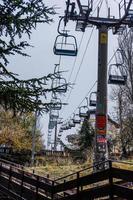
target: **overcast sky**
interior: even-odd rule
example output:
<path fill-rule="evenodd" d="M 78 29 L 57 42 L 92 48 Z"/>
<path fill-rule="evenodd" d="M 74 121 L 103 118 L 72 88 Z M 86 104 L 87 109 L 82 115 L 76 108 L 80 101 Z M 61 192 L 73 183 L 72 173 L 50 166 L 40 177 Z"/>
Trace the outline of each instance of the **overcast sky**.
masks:
<path fill-rule="evenodd" d="M 64 73 L 64 77 L 68 80 L 70 77 L 70 75 L 73 65 L 74 69 L 70 80 L 71 84 L 74 80 L 78 70 L 80 65 L 81 66 L 77 77 L 76 82 L 69 98 L 69 105 L 64 107 L 60 113 L 64 120 L 68 118 L 78 106 L 92 86 L 97 79 L 97 62 L 98 46 L 97 48 L 98 40 L 98 30 L 94 27 L 93 33 L 91 28 L 87 28 L 85 33 L 79 32 L 75 32 L 75 22 L 69 22 L 66 29 L 69 29 L 71 34 L 76 36 L 77 41 L 79 46 L 82 36 L 83 38 L 76 60 L 72 57 L 63 57 L 62 55 L 61 61 L 61 65 L 60 65 L 63 70 L 67 70 L 69 72 Z M 27 51 L 31 56 L 30 58 L 25 58 L 19 55 L 15 56 L 10 59 L 11 62 L 8 68 L 12 71 L 19 74 L 21 79 L 26 79 L 34 77 L 40 77 L 54 71 L 54 64 L 59 63 L 59 56 L 55 56 L 53 52 L 53 47 L 55 39 L 57 35 L 57 28 L 59 19 L 59 15 L 62 15 L 64 12 L 65 4 L 65 0 L 46 0 L 45 3 L 49 6 L 56 5 L 58 8 L 57 12 L 60 14 L 58 15 L 53 16 L 54 22 L 49 25 L 47 24 L 42 24 L 38 26 L 37 30 L 33 32 L 31 39 L 30 44 L 34 46 L 34 48 L 28 48 Z M 117 36 L 112 35 L 112 31 L 110 29 L 109 34 L 108 56 L 108 60 L 110 59 L 116 49 L 117 45 L 116 38 Z M 118 16 L 118 4 L 119 0 L 108 1 L 108 4 L 111 5 L 111 15 Z M 43 128 L 43 133 L 47 136 L 48 115 L 44 114 L 42 121 L 41 119 L 41 124 Z M 100 13 L 103 16 L 107 17 L 107 1 L 104 0 L 104 5 L 103 3 L 102 9 Z M 65 96 L 61 96 L 63 102 L 66 102 L 70 93 L 70 88 Z M 83 60 L 83 57 L 87 43 L 90 37 L 91 33 L 93 34 L 89 42 L 89 44 L 85 55 Z M 97 4 L 102 0 L 93 0 L 94 4 L 93 9 L 95 10 Z M 96 84 L 93 90 L 94 92 L 96 89 Z M 111 104 L 108 98 L 108 104 Z M 108 107 L 111 109 L 111 106 Z"/>

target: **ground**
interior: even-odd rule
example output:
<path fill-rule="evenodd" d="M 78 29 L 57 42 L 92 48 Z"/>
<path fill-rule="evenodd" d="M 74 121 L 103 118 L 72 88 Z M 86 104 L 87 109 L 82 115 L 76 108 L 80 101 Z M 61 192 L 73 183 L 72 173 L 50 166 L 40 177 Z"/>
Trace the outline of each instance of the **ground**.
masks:
<path fill-rule="evenodd" d="M 61 161 L 60 159 L 60 163 L 55 162 L 51 163 L 48 163 L 48 162 L 44 165 L 40 165 L 35 167 L 31 167 L 25 168 L 29 170 L 27 171 L 33 172 L 34 170 L 34 173 L 45 177 L 49 176 L 50 179 L 54 179 L 54 180 L 60 177 L 63 177 L 67 175 L 83 169 L 88 168 L 92 166 L 92 162 L 88 161 L 82 164 L 80 163 L 75 163 L 68 161 L 68 162 L 66 161 L 61 163 Z M 119 163 L 114 163 L 113 165 L 123 169 L 133 170 L 133 160 L 124 161 L 126 162 L 132 163 L 128 165 L 127 164 Z M 86 173 L 88 173 L 87 170 Z"/>

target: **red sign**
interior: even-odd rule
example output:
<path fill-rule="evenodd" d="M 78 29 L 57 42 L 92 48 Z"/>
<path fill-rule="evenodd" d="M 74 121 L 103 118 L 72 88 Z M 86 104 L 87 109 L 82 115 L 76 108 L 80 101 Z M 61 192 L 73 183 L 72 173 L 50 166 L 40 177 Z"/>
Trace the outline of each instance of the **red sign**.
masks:
<path fill-rule="evenodd" d="M 96 125 L 97 129 L 105 129 L 106 127 L 106 123 L 107 119 L 106 121 L 106 115 L 97 115 L 96 118 Z"/>
<path fill-rule="evenodd" d="M 100 143 L 106 143 L 107 141 L 107 139 L 105 138 L 100 137 L 102 138 L 97 138 L 97 142 Z"/>

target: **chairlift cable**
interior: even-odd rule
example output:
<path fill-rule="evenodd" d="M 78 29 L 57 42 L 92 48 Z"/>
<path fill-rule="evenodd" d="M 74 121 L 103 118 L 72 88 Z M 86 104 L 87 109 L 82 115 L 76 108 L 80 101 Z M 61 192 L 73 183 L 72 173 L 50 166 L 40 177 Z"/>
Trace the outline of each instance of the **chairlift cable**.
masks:
<path fill-rule="evenodd" d="M 105 0 L 106 6 L 108 10 L 109 7 L 108 0 Z"/>
<path fill-rule="evenodd" d="M 91 39 L 93 32 L 95 27 L 94 26 L 92 30 L 89 38 L 84 52 L 82 59 L 77 72 L 75 78 L 73 82 L 73 84 L 75 84 L 77 79 L 82 66 L 86 53 Z M 68 102 L 69 99 L 72 92 L 73 88 L 71 88 L 70 92 L 66 101 Z"/>
<path fill-rule="evenodd" d="M 75 79 L 74 80 L 73 84 L 75 84 L 78 77 L 78 75 L 80 71 L 81 67 L 83 63 L 84 58 L 87 51 L 88 46 L 90 41 L 95 27 L 94 26 L 92 30 L 89 38 L 84 52 L 82 59 L 77 72 L 76 75 Z M 66 103 L 68 103 L 68 101 L 72 92 L 73 88 L 71 88 L 71 89 L 68 96 L 66 100 Z"/>
<path fill-rule="evenodd" d="M 108 62 L 108 66 L 109 65 L 115 56 L 117 51 L 118 50 L 116 50 Z M 129 30 L 126 35 L 122 42 L 124 42 L 124 41 L 130 32 L 132 30 Z"/>
<path fill-rule="evenodd" d="M 95 81 L 91 88 L 89 90 L 86 94 L 85 96 L 76 108 L 72 113 L 67 119 L 69 119 L 77 110 L 81 105 L 86 98 L 95 86 L 97 82 L 98 81 Z M 64 121 L 66 121 L 65 119 Z"/>
<path fill-rule="evenodd" d="M 116 50 L 113 55 L 110 59 L 108 63 L 108 66 L 110 64 L 116 54 L 117 50 Z M 83 102 L 85 98 L 84 98 L 79 105 L 75 110 L 73 113 L 75 113 L 78 108 Z M 70 93 L 67 99 L 67 103 L 68 101 L 68 100 L 71 94 L 72 90 L 72 88 L 70 92 Z M 97 81 L 96 80 L 93 87 L 92 85 L 92 90 L 95 85 Z M 129 31 L 125 37 L 124 39 L 127 37 L 130 31 Z M 90 94 L 90 89 L 89 91 L 86 96 L 88 96 L 89 92 Z M 82 58 L 82 60 L 83 60 L 83 59 Z M 74 82 L 75 82 L 75 81 L 74 80 Z M 71 116 L 71 115 L 70 114 L 70 116 Z"/>
<path fill-rule="evenodd" d="M 77 57 L 75 57 L 74 61 L 73 66 L 68 79 L 68 84 L 70 81 L 71 77 L 74 70 L 77 59 Z M 84 31 L 83 33 L 80 41 L 79 48 L 78 47 L 79 51 L 83 40 L 84 35 Z"/>
<path fill-rule="evenodd" d="M 95 5 L 98 1 L 98 3 L 94 10 L 93 11 L 91 15 L 93 15 L 99 6 L 99 8 L 101 8 L 103 1 L 104 0 L 100 0 L 99 3 L 98 0 L 97 1 L 96 3 L 95 1 Z"/>
<path fill-rule="evenodd" d="M 119 5 L 119 2 L 117 0 L 113 0 L 113 1 Z"/>
<path fill-rule="evenodd" d="M 79 72 L 81 68 L 81 66 L 83 62 L 86 52 L 86 49 L 87 51 L 89 41 L 88 41 L 84 54 L 81 62 L 77 72 L 76 76 L 74 80 L 74 84 L 76 82 Z M 110 59 L 108 63 L 108 66 L 112 60 L 113 59 L 115 55 L 117 50 L 116 50 L 113 55 Z M 100 4 L 100 7 L 99 5 L 100 9 L 103 3 L 103 0 L 101 0 L 101 2 L 100 0 L 98 4 Z M 72 88 L 67 99 L 67 103 L 69 99 L 72 92 Z M 80 106 L 84 100 L 85 99 L 85 97 L 79 105 Z M 91 37 L 94 29 L 95 28 L 93 28 L 91 33 Z M 113 0 L 117 3 L 119 3 L 115 0 Z M 77 109 L 77 107 L 74 112 L 75 113 Z M 108 3 L 107 0 L 106 1 L 106 3 Z M 127 37 L 126 35 L 125 39 Z M 76 62 L 77 61 L 73 62 L 76 63 Z M 96 80 L 95 84 L 97 82 Z M 96 11 L 96 8 L 95 9 Z M 71 78 L 71 75 L 70 76 Z"/>

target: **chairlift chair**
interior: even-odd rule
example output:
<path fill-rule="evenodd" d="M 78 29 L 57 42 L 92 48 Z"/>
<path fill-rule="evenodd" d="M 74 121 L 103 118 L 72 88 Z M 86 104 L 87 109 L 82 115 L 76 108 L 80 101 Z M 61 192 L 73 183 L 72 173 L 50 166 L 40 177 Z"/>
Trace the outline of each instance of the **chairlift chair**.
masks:
<path fill-rule="evenodd" d="M 65 34 L 64 35 L 62 34 L 61 36 L 61 34 L 57 36 L 55 40 L 53 51 L 55 55 L 68 56 L 77 56 L 78 49 L 77 44 L 76 38 L 74 36 Z"/>
<path fill-rule="evenodd" d="M 90 114 L 89 115 L 89 110 L 87 106 L 82 106 L 80 107 L 79 108 L 79 117 L 82 118 L 88 118 Z"/>
<path fill-rule="evenodd" d="M 53 98 L 50 103 L 50 109 L 53 110 L 61 110 L 62 106 L 61 100 L 58 98 Z"/>
<path fill-rule="evenodd" d="M 91 92 L 89 100 L 89 105 L 95 107 L 96 107 L 96 102 L 97 104 L 96 98 L 96 94 L 98 93 L 94 92 Z"/>
<path fill-rule="evenodd" d="M 50 116 L 49 114 L 50 118 L 51 119 L 58 119 L 59 117 L 59 111 L 57 110 L 50 110 Z"/>
<path fill-rule="evenodd" d="M 56 125 L 57 121 L 52 121 L 50 120 L 48 125 L 48 129 L 53 129 Z"/>
<path fill-rule="evenodd" d="M 51 137 L 51 133 L 48 133 L 48 137 Z"/>
<path fill-rule="evenodd" d="M 57 78 L 53 79 L 52 84 L 52 88 L 56 88 L 56 92 L 61 93 L 66 93 L 67 91 L 67 83 L 65 78 L 59 77 L 61 78 Z"/>
<path fill-rule="evenodd" d="M 71 120 L 70 118 L 69 125 L 71 128 L 75 127 L 75 123 L 74 125 L 72 118 Z"/>
<path fill-rule="evenodd" d="M 81 120 L 78 114 L 75 114 L 73 118 L 73 123 L 76 124 L 80 124 L 81 122 Z"/>
<path fill-rule="evenodd" d="M 96 114 L 96 109 L 90 109 L 89 111 L 90 115 L 95 114 Z"/>
<path fill-rule="evenodd" d="M 71 125 L 70 127 L 69 122 L 67 122 L 66 125 L 66 130 L 67 130 L 71 129 Z"/>
<path fill-rule="evenodd" d="M 59 130 L 59 133 L 62 133 L 63 131 L 62 126 Z"/>
<path fill-rule="evenodd" d="M 62 135 L 60 131 L 58 134 L 58 137 L 62 137 L 60 136 Z"/>
<path fill-rule="evenodd" d="M 60 129 L 60 131 L 68 130 L 66 128 L 66 126 L 67 125 L 63 124 Z"/>
<path fill-rule="evenodd" d="M 126 70 L 125 69 L 125 73 L 123 69 L 125 68 L 121 65 L 117 64 L 111 64 L 109 67 L 109 73 L 108 84 L 124 85 L 126 84 L 127 78 Z"/>

